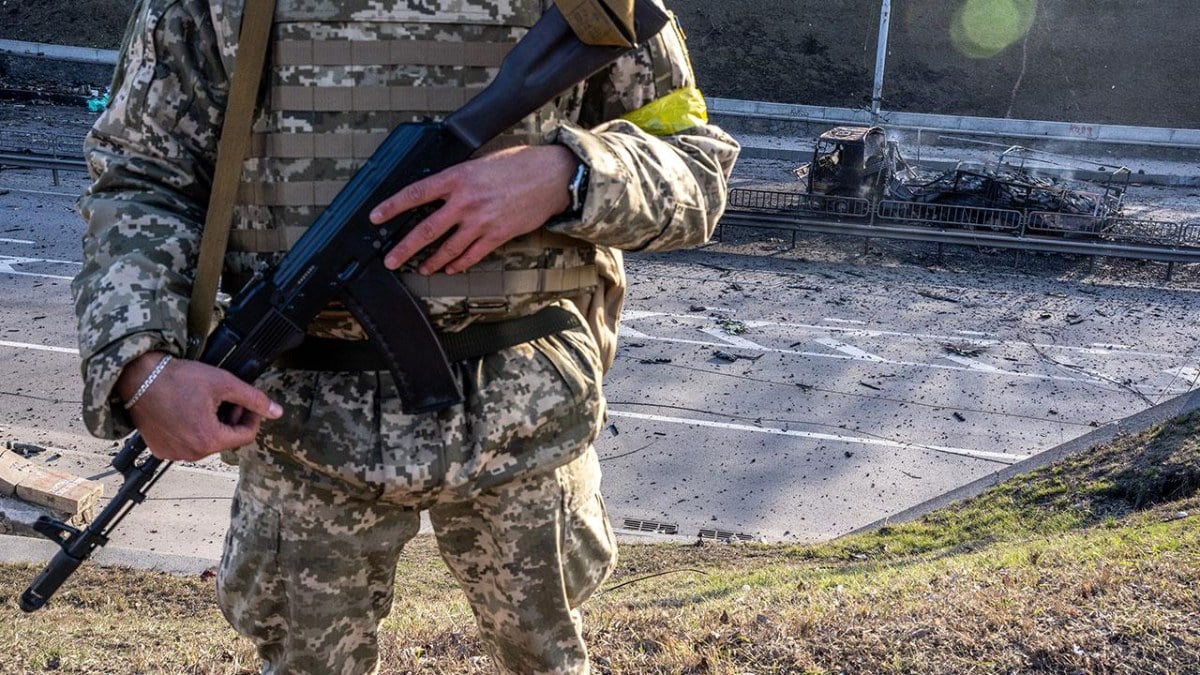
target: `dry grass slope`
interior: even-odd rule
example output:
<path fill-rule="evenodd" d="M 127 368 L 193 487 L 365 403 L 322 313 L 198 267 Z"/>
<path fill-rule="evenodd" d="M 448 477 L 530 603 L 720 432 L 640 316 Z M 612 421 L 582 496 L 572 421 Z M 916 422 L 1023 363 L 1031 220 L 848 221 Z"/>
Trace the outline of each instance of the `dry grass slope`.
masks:
<path fill-rule="evenodd" d="M 1194 414 L 999 485 L 983 495 L 913 522 L 819 546 L 626 546 L 618 573 L 587 607 L 587 635 L 599 672 L 606 673 L 1075 673 L 1194 673 L 1200 663 L 1200 600 L 1193 591 L 1200 580 L 1200 449 L 1200 414 Z M 254 673 L 253 649 L 227 629 L 215 607 L 211 580 L 87 566 L 42 613 L 21 616 L 14 600 L 36 570 L 12 565 L 0 567 L 0 651 L 5 654 L 4 672 L 125 673 Z M 469 610 L 439 562 L 433 543 L 425 538 L 407 552 L 399 574 L 396 604 L 383 632 L 383 673 L 491 673 L 475 639 Z"/>

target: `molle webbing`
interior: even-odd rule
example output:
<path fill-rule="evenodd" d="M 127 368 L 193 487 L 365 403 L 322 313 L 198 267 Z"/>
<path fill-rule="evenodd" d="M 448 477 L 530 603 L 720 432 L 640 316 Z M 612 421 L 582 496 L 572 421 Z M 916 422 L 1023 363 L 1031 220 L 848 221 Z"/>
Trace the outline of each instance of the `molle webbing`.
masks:
<path fill-rule="evenodd" d="M 483 85 L 473 86 L 341 86 L 324 86 L 320 87 L 283 85 L 273 89 L 271 95 L 272 109 L 296 112 L 372 112 L 388 110 L 400 110 L 418 113 L 449 113 L 461 107 L 483 89 Z"/>
<path fill-rule="evenodd" d="M 452 275 L 440 273 L 427 276 L 411 272 L 402 274 L 401 279 L 416 297 L 444 297 L 465 298 L 473 311 L 504 311 L 508 308 L 507 297 L 534 293 L 567 294 L 594 287 L 600 282 L 596 267 L 590 264 L 555 267 L 550 266 L 526 269 L 503 269 L 501 260 L 485 260 L 466 271 Z M 229 250 L 238 252 L 275 253 L 286 251 L 303 235 L 305 228 L 288 227 L 269 230 L 236 230 L 230 233 Z M 510 254 L 522 254 L 535 259 L 557 250 L 577 250 L 588 246 L 579 240 L 543 230 L 539 230 L 508 243 L 504 250 Z"/>
<path fill-rule="evenodd" d="M 231 233 L 228 250 L 232 252 L 281 253 L 289 250 L 308 228 L 301 227 L 288 227 L 268 230 L 236 230 Z M 576 238 L 544 230 L 535 230 L 534 232 L 512 240 L 505 245 L 505 251 L 538 255 L 548 250 L 590 248 L 588 244 Z"/>
<path fill-rule="evenodd" d="M 491 323 L 474 323 L 457 332 L 438 334 L 449 362 L 482 357 L 520 344 L 582 326 L 576 315 L 560 307 L 551 306 L 527 316 Z M 307 336 L 300 346 L 283 354 L 275 363 L 276 367 L 331 372 L 387 371 L 390 365 L 378 350 L 365 341 L 344 340 Z"/>
<path fill-rule="evenodd" d="M 276 41 L 273 54 L 275 66 L 378 66 L 384 64 L 404 64 L 428 66 L 482 67 L 489 68 L 499 67 L 504 58 L 515 45 L 511 44 L 479 43 L 413 39 L 409 40 L 364 41 L 332 40 L 292 40 Z"/>
<path fill-rule="evenodd" d="M 286 227 L 269 230 L 236 230 L 231 232 L 228 249 L 233 252 L 280 253 L 291 249 L 308 228 L 304 227 Z"/>
<path fill-rule="evenodd" d="M 541 0 L 517 0 L 498 11 L 469 4 L 459 19 L 431 24 L 404 2 L 368 10 L 345 5 L 280 0 L 266 88 L 242 169 L 224 277 L 229 286 L 245 280 L 262 264 L 290 249 L 398 124 L 436 120 L 462 107 L 491 81 L 504 58 L 545 8 Z M 475 312 L 487 313 L 490 319 L 527 313 L 530 308 L 596 288 L 600 278 L 593 264 L 595 249 L 588 243 L 543 232 L 509 241 L 467 272 L 454 275 L 404 274 L 402 278 L 435 320 Z M 480 154 L 511 146 L 546 144 L 563 117 L 552 102 L 485 145 Z M 352 319 L 323 316 L 314 334 L 342 335 L 356 332 Z M 441 327 L 461 326 L 461 319 L 450 318 Z"/>
<path fill-rule="evenodd" d="M 400 278 L 416 297 L 462 297 L 467 299 L 469 311 L 482 312 L 501 312 L 509 310 L 507 297 L 538 293 L 567 294 L 596 286 L 600 280 L 594 265 L 563 269 L 487 270 L 477 266 L 464 272 L 452 275 L 440 274 L 425 276 L 415 273 L 403 273 Z"/>

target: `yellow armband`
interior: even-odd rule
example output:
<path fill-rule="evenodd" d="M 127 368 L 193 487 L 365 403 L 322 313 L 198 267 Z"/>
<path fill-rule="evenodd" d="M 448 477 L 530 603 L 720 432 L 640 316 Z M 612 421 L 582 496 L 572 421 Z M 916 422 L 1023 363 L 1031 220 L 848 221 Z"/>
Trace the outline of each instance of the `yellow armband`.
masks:
<path fill-rule="evenodd" d="M 681 88 L 621 117 L 649 133 L 658 136 L 670 135 L 708 123 L 707 107 L 704 97 L 699 89 L 693 86 Z"/>

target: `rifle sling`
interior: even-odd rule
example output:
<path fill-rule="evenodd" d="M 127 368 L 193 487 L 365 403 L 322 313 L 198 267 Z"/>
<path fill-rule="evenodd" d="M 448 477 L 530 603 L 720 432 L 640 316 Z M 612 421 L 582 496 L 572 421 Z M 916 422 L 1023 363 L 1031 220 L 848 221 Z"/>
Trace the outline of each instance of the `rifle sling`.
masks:
<path fill-rule="evenodd" d="M 264 68 L 276 2 L 272 0 L 247 0 L 244 4 L 242 23 L 225 116 L 218 144 L 217 158 L 188 310 L 188 355 L 193 358 L 200 354 L 213 324 L 216 293 L 233 217 L 242 165 L 250 146 L 252 124 Z"/>
<path fill-rule="evenodd" d="M 496 322 L 470 324 L 463 330 L 451 333 L 439 332 L 438 337 L 451 363 L 487 355 L 539 338 L 580 327 L 581 323 L 575 314 L 561 307 L 550 306 L 528 316 Z M 334 372 L 388 371 L 389 362 L 369 341 L 322 338 L 308 336 L 300 346 L 283 354 L 274 364 L 278 367 L 302 370 Z"/>

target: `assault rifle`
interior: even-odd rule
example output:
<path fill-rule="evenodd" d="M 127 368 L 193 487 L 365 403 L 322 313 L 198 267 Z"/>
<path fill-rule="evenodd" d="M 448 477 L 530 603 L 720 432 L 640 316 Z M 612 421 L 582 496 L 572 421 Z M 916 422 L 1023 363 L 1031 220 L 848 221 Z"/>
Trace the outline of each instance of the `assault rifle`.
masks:
<path fill-rule="evenodd" d="M 255 277 L 237 294 L 223 320 L 209 338 L 199 360 L 230 372 L 251 383 L 282 353 L 299 345 L 311 320 L 332 301 L 341 299 L 366 329 L 373 345 L 385 354 L 406 412 L 417 413 L 439 410 L 460 403 L 462 398 L 440 343 L 414 296 L 383 264 L 382 257 L 438 205 L 433 204 L 402 214 L 380 227 L 368 221 L 372 208 L 405 186 L 465 160 L 487 142 L 563 92 L 621 56 L 627 48 L 586 45 L 577 38 L 557 8 L 551 7 L 505 59 L 493 83 L 442 122 L 403 124 L 394 130 L 275 268 Z M 111 463 L 124 478 L 122 486 L 98 516 L 83 530 L 44 516 L 33 527 L 62 548 L 21 595 L 20 606 L 26 613 L 39 609 L 95 549 L 106 544 L 112 531 L 136 504 L 140 504 L 171 463 L 150 455 L 139 433 L 132 434 Z M 635 8 L 636 42 L 652 38 L 666 24 L 667 16 L 649 0 L 638 0 Z"/>

